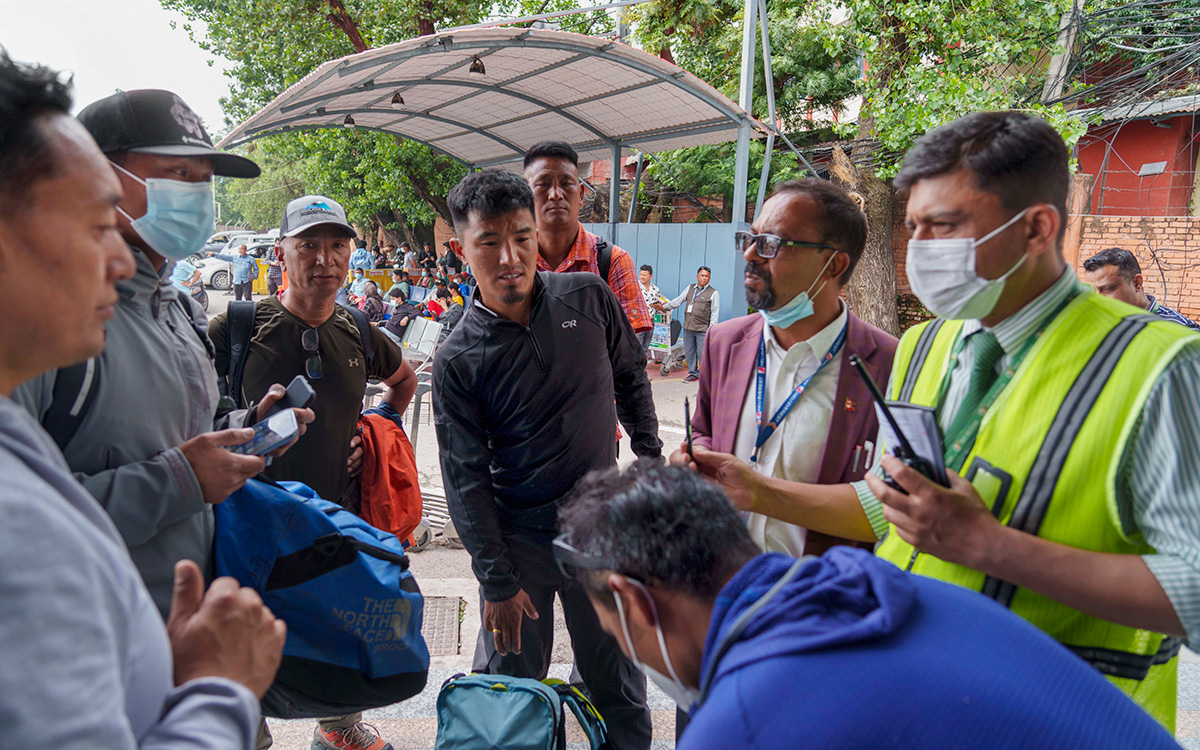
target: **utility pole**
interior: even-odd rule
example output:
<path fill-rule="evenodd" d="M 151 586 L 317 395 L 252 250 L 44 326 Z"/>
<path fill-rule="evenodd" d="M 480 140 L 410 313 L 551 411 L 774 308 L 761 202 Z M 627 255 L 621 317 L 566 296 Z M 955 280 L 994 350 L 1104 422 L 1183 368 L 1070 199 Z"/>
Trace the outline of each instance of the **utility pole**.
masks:
<path fill-rule="evenodd" d="M 1049 104 L 1062 96 L 1065 87 L 1068 67 L 1080 22 L 1081 9 L 1079 0 L 1072 0 L 1071 8 L 1062 15 L 1056 44 L 1058 51 L 1052 57 L 1049 64 L 1046 79 L 1041 97 L 1041 103 Z"/>

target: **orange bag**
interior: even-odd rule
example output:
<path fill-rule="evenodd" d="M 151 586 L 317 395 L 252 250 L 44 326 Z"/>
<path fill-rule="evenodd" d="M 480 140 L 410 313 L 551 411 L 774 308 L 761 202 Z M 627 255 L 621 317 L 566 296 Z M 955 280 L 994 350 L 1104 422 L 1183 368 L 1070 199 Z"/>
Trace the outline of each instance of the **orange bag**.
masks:
<path fill-rule="evenodd" d="M 415 544 L 413 533 L 421 519 L 423 506 L 413 448 L 403 428 L 400 416 L 389 404 L 385 403 L 360 415 L 359 426 L 364 454 L 362 471 L 359 478 L 361 502 L 359 514 L 366 522 L 379 529 L 392 533 L 408 547 Z"/>

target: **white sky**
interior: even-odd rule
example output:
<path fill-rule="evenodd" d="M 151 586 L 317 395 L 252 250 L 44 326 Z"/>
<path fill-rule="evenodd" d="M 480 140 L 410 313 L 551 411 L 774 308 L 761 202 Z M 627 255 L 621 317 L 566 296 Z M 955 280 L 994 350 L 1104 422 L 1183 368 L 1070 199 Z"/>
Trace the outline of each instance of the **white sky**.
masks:
<path fill-rule="evenodd" d="M 201 50 L 183 29 L 184 17 L 164 10 L 156 0 L 0 0 L 0 43 L 15 61 L 39 63 L 74 74 L 75 111 L 119 89 L 160 88 L 175 92 L 200 115 L 214 142 L 224 127 L 219 98 L 228 93 L 228 80 L 222 73 L 222 60 L 209 67 L 207 61 L 216 59 Z M 171 30 L 170 21 L 176 19 L 178 28 Z"/>

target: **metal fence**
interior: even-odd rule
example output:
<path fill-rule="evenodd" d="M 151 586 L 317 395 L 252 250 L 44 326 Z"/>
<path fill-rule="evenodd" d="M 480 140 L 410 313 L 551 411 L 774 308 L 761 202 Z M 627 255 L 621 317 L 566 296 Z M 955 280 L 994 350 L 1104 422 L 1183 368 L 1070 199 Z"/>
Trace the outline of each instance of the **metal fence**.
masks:
<path fill-rule="evenodd" d="M 654 282 L 668 299 L 674 298 L 695 281 L 698 268 L 705 265 L 711 269 L 711 283 L 720 295 L 719 319 L 723 321 L 746 314 L 743 278 L 745 259 L 734 250 L 733 235 L 738 228 L 736 224 L 639 224 L 621 223 L 616 225 L 616 245 L 629 252 L 633 258 L 635 269 L 646 263 L 654 268 Z M 612 224 L 590 223 L 583 226 L 589 231 L 611 241 Z M 681 320 L 683 309 L 675 310 L 675 318 Z"/>

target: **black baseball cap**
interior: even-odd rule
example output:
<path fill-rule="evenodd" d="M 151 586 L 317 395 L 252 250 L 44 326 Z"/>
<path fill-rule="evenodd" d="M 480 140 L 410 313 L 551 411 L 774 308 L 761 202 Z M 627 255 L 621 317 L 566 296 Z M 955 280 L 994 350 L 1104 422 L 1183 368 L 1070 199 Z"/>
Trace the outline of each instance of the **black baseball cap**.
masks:
<path fill-rule="evenodd" d="M 256 163 L 242 156 L 217 150 L 194 111 L 176 94 L 165 90 L 144 89 L 120 92 L 90 104 L 77 115 L 78 119 L 90 133 L 105 154 L 121 151 L 177 156 L 199 156 L 211 158 L 215 175 L 245 178 L 259 177 L 261 170 Z"/>

